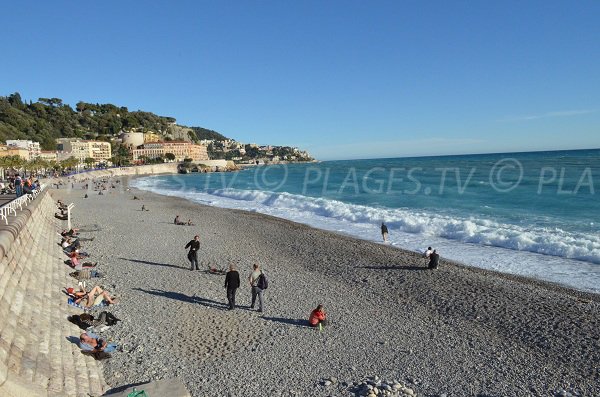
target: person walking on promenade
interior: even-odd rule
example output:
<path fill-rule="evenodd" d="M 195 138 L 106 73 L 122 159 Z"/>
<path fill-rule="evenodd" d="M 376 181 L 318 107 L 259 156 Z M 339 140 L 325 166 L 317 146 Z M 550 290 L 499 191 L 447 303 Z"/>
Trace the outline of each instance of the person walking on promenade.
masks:
<path fill-rule="evenodd" d="M 227 292 L 227 297 L 229 306 L 229 310 L 235 309 L 235 297 L 236 291 L 240 285 L 240 279 L 239 274 L 232 263 L 231 265 L 230 263 L 229 270 L 226 275 L 224 287 L 226 288 Z"/>
<path fill-rule="evenodd" d="M 428 268 L 434 270 L 432 269 L 437 269 L 439 265 L 439 254 L 437 254 L 436 250 L 432 250 L 434 251 L 429 255 L 429 259 Z"/>
<path fill-rule="evenodd" d="M 17 198 L 23 195 L 22 182 L 22 180 L 19 174 L 16 174 L 15 176 L 14 183 L 16 195 Z"/>
<path fill-rule="evenodd" d="M 388 234 L 388 229 L 384 222 L 382 222 L 381 227 L 381 232 L 383 239 L 384 243 L 387 242 Z"/>
<path fill-rule="evenodd" d="M 200 236 L 196 235 L 193 240 L 190 241 L 186 244 L 185 248 L 186 250 L 189 246 L 188 259 L 189 260 L 191 265 L 191 269 L 189 270 L 199 270 L 198 263 L 197 253 L 200 247 L 199 237 Z"/>
<path fill-rule="evenodd" d="M 258 264 L 253 264 L 253 270 L 250 274 L 249 278 L 248 278 L 251 288 L 252 297 L 251 304 L 250 308 L 253 309 L 255 305 L 256 299 L 258 296 L 259 305 L 258 312 L 263 312 L 264 307 L 263 292 L 263 288 L 259 287 L 259 278 L 264 275 Z"/>

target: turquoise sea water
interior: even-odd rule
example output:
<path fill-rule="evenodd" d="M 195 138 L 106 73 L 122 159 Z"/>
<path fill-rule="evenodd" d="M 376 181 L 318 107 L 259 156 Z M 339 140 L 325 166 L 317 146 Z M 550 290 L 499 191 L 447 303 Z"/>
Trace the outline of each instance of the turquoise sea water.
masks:
<path fill-rule="evenodd" d="M 142 178 L 135 181 L 136 187 L 163 194 L 179 196 L 205 204 L 256 211 L 371 240 L 380 240 L 379 225 L 385 221 L 390 231 L 390 244 L 407 249 L 421 251 L 430 246 L 438 249 L 442 256 L 480 267 L 553 281 L 587 291 L 600 292 L 600 150 L 565 151 L 362 160 L 252 167 L 241 172 L 160 176 Z"/>

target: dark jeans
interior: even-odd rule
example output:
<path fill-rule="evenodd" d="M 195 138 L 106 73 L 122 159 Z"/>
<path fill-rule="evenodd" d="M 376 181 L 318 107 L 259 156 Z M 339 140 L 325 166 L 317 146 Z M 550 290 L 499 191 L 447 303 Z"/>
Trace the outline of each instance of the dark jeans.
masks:
<path fill-rule="evenodd" d="M 252 295 L 251 308 L 254 308 L 255 302 L 258 295 L 259 307 L 258 309 L 261 313 L 264 309 L 263 304 L 263 290 L 255 286 L 253 287 L 252 288 Z"/>
<path fill-rule="evenodd" d="M 199 270 L 198 264 L 197 253 L 196 251 L 192 252 L 189 252 L 188 255 L 188 260 L 189 260 L 191 265 L 191 269 L 190 270 Z"/>
<path fill-rule="evenodd" d="M 228 287 L 227 292 L 227 297 L 230 310 L 235 308 L 235 297 L 237 289 L 238 288 L 229 289 Z"/>

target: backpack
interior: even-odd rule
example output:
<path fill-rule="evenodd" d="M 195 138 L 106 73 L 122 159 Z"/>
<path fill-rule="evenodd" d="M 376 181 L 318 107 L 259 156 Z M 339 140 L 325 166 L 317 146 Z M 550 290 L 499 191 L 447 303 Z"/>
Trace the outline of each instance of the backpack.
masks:
<path fill-rule="evenodd" d="M 262 272 L 261 273 L 257 281 L 257 287 L 261 289 L 262 290 L 264 290 L 268 288 L 268 280 L 266 275 Z"/>

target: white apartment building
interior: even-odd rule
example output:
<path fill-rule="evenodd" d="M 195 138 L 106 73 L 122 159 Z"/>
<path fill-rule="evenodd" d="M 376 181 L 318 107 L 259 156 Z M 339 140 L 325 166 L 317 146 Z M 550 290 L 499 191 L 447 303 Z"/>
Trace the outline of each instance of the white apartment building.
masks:
<path fill-rule="evenodd" d="M 23 149 L 28 151 L 28 156 L 29 156 L 26 160 L 34 159 L 40 156 L 41 149 L 39 142 L 34 142 L 30 140 L 7 140 L 6 145 L 11 148 L 16 148 Z"/>

